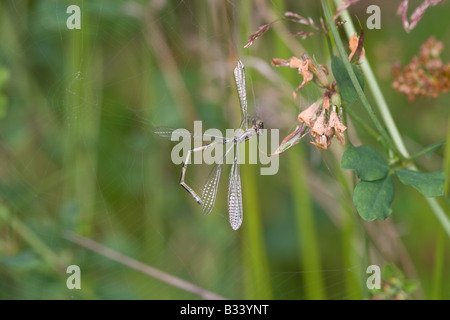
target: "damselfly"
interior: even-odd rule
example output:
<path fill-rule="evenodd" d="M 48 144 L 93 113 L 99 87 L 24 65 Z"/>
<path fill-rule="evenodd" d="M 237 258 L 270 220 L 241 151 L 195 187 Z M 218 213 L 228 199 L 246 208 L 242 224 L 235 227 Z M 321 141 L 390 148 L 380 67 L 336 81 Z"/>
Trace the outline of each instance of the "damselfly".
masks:
<path fill-rule="evenodd" d="M 226 137 L 214 136 L 215 140 L 212 143 L 191 149 L 187 153 L 186 157 L 183 164 L 180 183 L 202 207 L 202 211 L 204 215 L 210 214 L 214 206 L 223 163 L 230 151 L 234 149 L 234 158 L 230 173 L 228 185 L 228 205 L 229 221 L 232 228 L 236 230 L 241 226 L 243 219 L 242 192 L 240 174 L 239 151 L 239 144 L 248 140 L 255 135 L 260 135 L 263 131 L 263 121 L 247 114 L 247 104 L 245 80 L 245 69 L 242 61 L 238 61 L 234 71 L 234 76 L 238 94 L 242 116 L 242 120 L 239 129 L 233 137 Z M 213 168 L 204 187 L 200 196 L 189 186 L 185 182 L 185 177 L 188 163 L 193 152 L 201 152 L 217 144 L 223 144 L 227 146 L 225 154 L 219 162 Z M 159 127 L 154 129 L 154 133 L 162 137 L 170 139 L 175 130 L 174 128 L 164 127 Z M 187 134 L 193 137 L 192 133 Z"/>

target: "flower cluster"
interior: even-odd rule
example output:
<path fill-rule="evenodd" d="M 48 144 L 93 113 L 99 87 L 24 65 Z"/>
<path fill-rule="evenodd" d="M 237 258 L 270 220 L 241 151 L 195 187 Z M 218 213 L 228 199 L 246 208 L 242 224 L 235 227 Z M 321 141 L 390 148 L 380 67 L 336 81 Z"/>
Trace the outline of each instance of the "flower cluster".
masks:
<path fill-rule="evenodd" d="M 295 57 L 288 59 L 280 59 L 276 58 L 272 59 L 272 66 L 279 67 L 287 67 L 297 69 L 298 73 L 302 75 L 303 80 L 296 90 L 303 88 L 308 82 L 313 81 L 324 90 L 323 96 L 306 109 L 299 113 L 297 118 L 300 123 L 293 132 L 288 135 L 282 142 L 279 147 L 273 154 L 281 154 L 300 142 L 301 138 L 305 135 L 309 133 L 313 139 L 312 144 L 318 148 L 326 150 L 331 144 L 333 137 L 336 137 L 340 144 L 344 144 L 345 140 L 343 132 L 348 128 L 342 123 L 342 113 L 341 98 L 338 92 L 336 92 L 336 82 L 330 83 L 328 77 L 329 73 L 327 67 L 319 64 L 309 58 L 307 54 L 303 54 L 301 58 Z M 353 38 L 352 56 L 354 54 L 356 59 L 362 58 L 363 54 L 362 46 L 360 43 L 360 38 L 355 35 Z"/>
<path fill-rule="evenodd" d="M 440 58 L 440 54 L 443 48 L 442 42 L 436 41 L 435 37 L 430 37 L 421 47 L 419 56 L 414 56 L 409 64 L 402 69 L 398 63 L 394 66 L 392 71 L 395 78 L 391 86 L 399 92 L 406 94 L 410 101 L 414 101 L 417 96 L 423 96 L 435 98 L 441 93 L 445 93 L 450 91 L 450 63 L 443 64 Z"/>
<path fill-rule="evenodd" d="M 337 92 L 333 92 L 330 99 L 329 93 L 325 93 L 324 97 L 313 104 L 298 115 L 298 121 L 305 124 L 309 128 L 311 135 L 314 139 L 312 144 L 321 149 L 327 149 L 331 144 L 332 138 L 336 136 L 340 144 L 344 144 L 345 140 L 343 132 L 348 128 L 341 122 L 342 114 L 341 100 L 339 95 Z M 331 108 L 330 105 L 330 100 L 331 102 Z"/>
<path fill-rule="evenodd" d="M 319 99 L 306 109 L 299 113 L 297 118 L 299 122 L 294 131 L 289 134 L 281 143 L 277 149 L 272 155 L 281 154 L 297 144 L 309 132 L 313 140 L 311 143 L 318 148 L 326 150 L 331 144 L 333 138 L 336 137 L 340 144 L 345 144 L 344 132 L 347 128 L 342 122 L 342 114 L 341 97 L 337 90 L 337 84 L 335 78 L 330 81 L 328 68 L 324 65 L 318 64 L 314 59 L 310 59 L 307 54 L 303 54 L 300 58 L 294 56 L 288 59 L 273 58 L 271 62 L 272 66 L 277 67 L 287 67 L 298 70 L 298 72 L 302 77 L 302 82 L 296 89 L 293 94 L 295 99 L 297 96 L 296 91 L 305 87 L 310 81 L 314 81 L 324 92 L 321 98 Z M 364 37 L 364 31 L 361 30 L 360 35 L 354 34 L 349 40 L 350 55 L 348 56 L 349 62 L 355 64 L 364 59 L 365 51 L 363 47 Z M 320 30 L 311 18 L 305 18 L 295 13 L 287 12 L 285 17 L 295 22 L 311 27 L 316 30 Z M 246 47 L 252 45 L 254 41 L 267 31 L 271 24 L 260 26 L 257 32 L 251 35 L 248 40 Z M 350 5 L 356 1 L 352 0 L 348 0 L 346 5 Z M 323 28 L 327 33 L 324 23 Z"/>
<path fill-rule="evenodd" d="M 357 36 L 356 32 L 350 37 L 349 42 L 349 47 L 351 51 L 349 55 L 349 61 L 352 62 L 360 62 L 364 59 L 365 55 L 365 51 L 363 47 L 364 36 L 364 32 L 362 29 L 361 32 L 359 36 Z"/>
<path fill-rule="evenodd" d="M 299 113 L 298 118 L 299 124 L 294 131 L 285 138 L 273 155 L 282 153 L 300 142 L 301 138 L 309 132 L 314 141 L 310 143 L 319 148 L 326 150 L 331 144 L 333 137 L 336 137 L 340 144 L 345 144 L 345 138 L 343 133 L 347 128 L 342 122 L 342 111 L 340 95 L 336 91 L 331 92 L 327 91 L 324 96 L 315 102 L 303 111 Z"/>

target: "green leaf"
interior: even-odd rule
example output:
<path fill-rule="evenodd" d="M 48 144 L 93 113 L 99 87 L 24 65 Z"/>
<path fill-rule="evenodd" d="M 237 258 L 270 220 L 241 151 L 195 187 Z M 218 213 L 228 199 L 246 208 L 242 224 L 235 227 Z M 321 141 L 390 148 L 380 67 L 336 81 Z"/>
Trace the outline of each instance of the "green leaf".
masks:
<path fill-rule="evenodd" d="M 355 171 L 358 176 L 361 180 L 370 181 L 380 180 L 386 176 L 389 171 L 389 167 L 386 161 L 378 152 L 371 148 L 367 146 L 361 146 L 356 148 L 350 144 L 344 153 L 342 157 L 341 164 L 341 168 L 345 169 L 349 169 Z"/>
<path fill-rule="evenodd" d="M 384 280 L 389 282 L 390 280 L 391 279 L 396 278 L 402 281 L 404 280 L 404 274 L 398 269 L 391 264 L 388 263 L 383 267 L 382 276 Z"/>
<path fill-rule="evenodd" d="M 444 171 L 434 172 L 425 173 L 425 172 L 414 171 L 406 169 L 395 170 L 395 173 L 403 184 L 412 186 L 420 192 L 426 197 L 436 197 L 444 195 L 444 186 L 446 175 Z"/>
<path fill-rule="evenodd" d="M 337 84 L 340 93 L 342 98 L 349 104 L 351 104 L 357 101 L 359 97 L 357 92 L 346 69 L 343 61 L 337 56 L 333 56 L 331 65 L 333 74 Z M 362 89 L 364 90 L 364 77 L 360 69 L 356 65 L 352 64 L 352 68 L 355 74 Z"/>
<path fill-rule="evenodd" d="M 410 279 L 406 279 L 403 284 L 403 291 L 404 289 L 405 293 L 410 294 L 417 290 L 418 286 L 418 283 L 415 281 Z"/>
<path fill-rule="evenodd" d="M 319 87 L 314 81 L 309 81 L 300 91 L 300 95 L 305 98 L 309 105 L 313 103 L 319 99 L 323 97 L 323 93 Z"/>
<path fill-rule="evenodd" d="M 360 216 L 367 221 L 372 221 L 376 219 L 385 220 L 392 212 L 390 206 L 394 196 L 394 184 L 391 175 L 387 175 L 384 179 L 376 181 L 360 181 L 354 190 L 353 201 L 356 208 Z"/>

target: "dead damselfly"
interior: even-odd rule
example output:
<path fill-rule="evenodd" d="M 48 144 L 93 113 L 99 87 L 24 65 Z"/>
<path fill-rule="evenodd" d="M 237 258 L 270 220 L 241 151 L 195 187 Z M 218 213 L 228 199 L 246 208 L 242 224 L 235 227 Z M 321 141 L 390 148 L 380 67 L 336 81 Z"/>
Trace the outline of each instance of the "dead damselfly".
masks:
<path fill-rule="evenodd" d="M 262 120 L 252 117 L 247 114 L 247 104 L 245 80 L 245 69 L 242 61 L 238 61 L 234 70 L 234 74 L 242 115 L 242 120 L 239 128 L 233 137 L 227 137 L 215 136 L 204 134 L 206 136 L 215 138 L 212 143 L 188 150 L 186 157 L 183 164 L 180 183 L 202 207 L 202 211 L 204 215 L 210 214 L 214 206 L 223 163 L 230 151 L 234 149 L 234 158 L 230 173 L 228 185 L 228 207 L 229 219 L 231 227 L 236 230 L 241 226 L 243 219 L 242 192 L 240 174 L 239 151 L 239 144 L 248 140 L 253 136 L 262 134 L 263 130 L 263 124 Z M 192 152 L 201 152 L 209 148 L 213 147 L 218 144 L 231 145 L 226 147 L 226 152 L 219 162 L 214 166 L 202 191 L 201 197 L 189 186 L 185 182 L 185 177 L 187 166 Z M 154 129 L 154 133 L 165 138 L 171 138 L 176 129 L 167 127 L 158 127 Z M 190 137 L 195 137 L 192 133 L 185 131 Z"/>

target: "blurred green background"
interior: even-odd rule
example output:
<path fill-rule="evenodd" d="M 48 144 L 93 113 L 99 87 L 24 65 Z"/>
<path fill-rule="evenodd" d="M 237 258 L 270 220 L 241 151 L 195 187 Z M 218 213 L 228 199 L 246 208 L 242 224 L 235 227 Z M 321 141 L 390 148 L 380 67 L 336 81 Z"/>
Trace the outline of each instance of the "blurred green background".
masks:
<path fill-rule="evenodd" d="M 67 240 L 66 231 L 76 233 L 141 262 L 229 299 L 360 299 L 370 297 L 366 284 L 366 267 L 391 263 L 420 285 L 411 298 L 450 299 L 449 241 L 423 197 L 416 190 L 397 184 L 391 219 L 364 224 L 353 207 L 351 190 L 355 180 L 348 171 L 340 169 L 340 158 L 345 148 L 335 142 L 329 151 L 319 151 L 306 141 L 281 156 L 279 174 L 261 177 L 258 165 L 242 165 L 244 223 L 236 233 L 229 227 L 226 206 L 228 172 L 224 170 L 213 214 L 204 218 L 200 207 L 179 184 L 181 166 L 170 162 L 172 143 L 152 134 L 153 127 L 163 125 L 193 129 L 193 120 L 203 120 L 203 128 L 236 128 L 241 119 L 232 72 L 238 57 L 246 64 L 249 111 L 262 117 L 267 128 L 279 128 L 281 138 L 293 130 L 299 110 L 314 100 L 314 87 L 308 86 L 299 100 L 292 99 L 292 91 L 301 81 L 295 70 L 271 68 L 270 58 L 288 58 L 306 53 L 329 66 L 330 56 L 325 37 L 320 35 L 303 40 L 288 35 L 300 26 L 280 21 L 248 49 L 242 49 L 249 35 L 263 24 L 281 18 L 286 10 L 320 21 L 320 1 L 100 1 L 21 1 L 3 0 L 0 4 L 0 299 L 198 299 L 196 295 L 149 276 Z M 412 103 L 391 88 L 391 67 L 396 61 L 407 64 L 431 34 L 444 43 L 442 61 L 450 61 L 449 3 L 428 10 L 419 25 L 409 35 L 402 29 L 400 16 L 394 15 L 399 1 L 383 1 L 381 7 L 381 30 L 366 30 L 364 48 L 411 154 L 446 138 L 450 95 L 444 94 L 435 100 L 422 98 Z M 191 165 L 186 182 L 199 192 L 210 169 L 207 165 Z M 82 14 L 81 30 L 69 30 L 66 25 L 68 5 L 79 4 Z M 66 288 L 66 267 L 75 264 L 81 268 L 81 291 Z M 428 157 L 422 157 L 416 162 L 425 170 L 442 170 L 443 149 Z M 349 124 L 349 140 L 355 145 L 363 144 L 380 147 L 356 125 Z M 350 8 L 352 16 L 365 26 L 367 1 Z M 351 106 L 363 119 L 367 119 L 359 103 Z"/>

